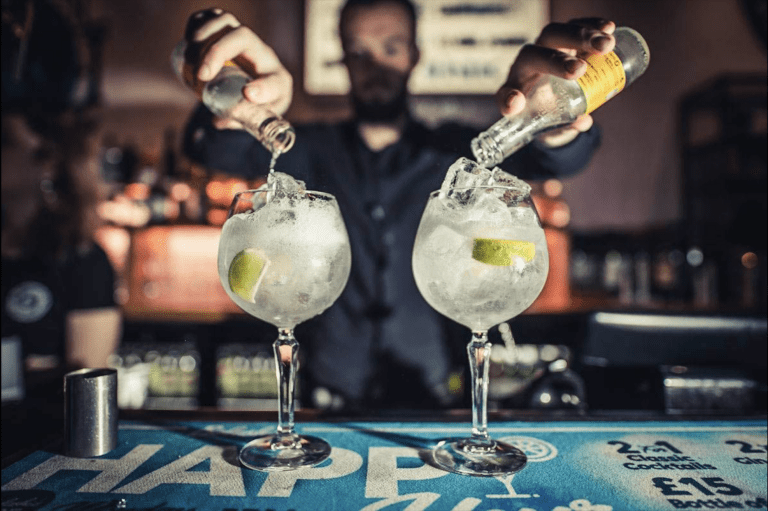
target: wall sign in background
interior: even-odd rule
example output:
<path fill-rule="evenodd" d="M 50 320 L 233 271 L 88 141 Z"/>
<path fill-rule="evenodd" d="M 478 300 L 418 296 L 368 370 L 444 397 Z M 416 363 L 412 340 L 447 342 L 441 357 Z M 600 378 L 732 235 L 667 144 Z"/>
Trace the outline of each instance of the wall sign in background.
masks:
<path fill-rule="evenodd" d="M 418 19 L 417 42 L 421 51 L 421 59 L 410 80 L 409 89 L 412 94 L 493 94 L 506 78 L 510 66 L 522 46 L 534 41 L 549 19 L 549 2 L 545 0 L 413 0 L 417 7 Z M 339 11 L 344 0 L 306 0 L 306 25 L 304 86 L 307 93 L 318 95 L 339 95 L 348 93 L 349 83 L 346 70 L 341 62 L 342 52 L 338 32 Z"/>

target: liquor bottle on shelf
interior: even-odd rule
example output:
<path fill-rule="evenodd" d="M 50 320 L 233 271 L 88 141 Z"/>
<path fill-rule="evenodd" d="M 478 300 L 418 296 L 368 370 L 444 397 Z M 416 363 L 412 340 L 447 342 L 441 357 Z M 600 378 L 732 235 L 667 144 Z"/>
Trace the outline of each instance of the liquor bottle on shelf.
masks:
<path fill-rule="evenodd" d="M 629 27 L 618 27 L 613 34 L 616 40 L 615 49 L 604 55 L 591 55 L 586 58 L 588 68 L 585 74 L 577 80 L 568 80 L 550 75 L 543 76 L 526 95 L 526 105 L 523 111 L 513 117 L 502 118 L 472 141 L 472 150 L 477 162 L 486 167 L 493 167 L 532 141 L 537 134 L 572 123 L 581 115 L 589 114 L 637 79 L 648 67 L 650 54 L 647 43 L 639 33 Z"/>

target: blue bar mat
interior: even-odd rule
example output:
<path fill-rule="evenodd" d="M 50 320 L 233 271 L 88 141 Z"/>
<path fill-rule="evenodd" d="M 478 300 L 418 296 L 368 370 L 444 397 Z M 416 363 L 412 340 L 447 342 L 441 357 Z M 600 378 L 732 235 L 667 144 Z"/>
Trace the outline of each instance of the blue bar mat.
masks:
<path fill-rule="evenodd" d="M 518 445 L 529 457 L 528 465 L 518 474 L 502 478 L 472 477 L 443 472 L 423 462 L 420 455 L 444 437 L 466 436 L 470 425 L 457 423 L 301 423 L 297 432 L 325 438 L 333 447 L 331 458 L 315 468 L 266 474 L 242 468 L 237 461 L 238 449 L 254 436 L 274 431 L 274 423 L 222 423 L 182 422 L 158 425 L 142 422 L 121 422 L 118 448 L 100 458 L 86 459 L 69 458 L 55 453 L 38 451 L 2 471 L 2 509 L 23 509 L 89 511 L 119 509 L 163 511 L 195 510 L 228 511 L 358 511 L 481 511 L 502 510 L 541 511 L 645 511 L 683 509 L 767 509 L 766 420 L 745 421 L 615 422 L 500 422 L 489 425 L 492 437 Z"/>

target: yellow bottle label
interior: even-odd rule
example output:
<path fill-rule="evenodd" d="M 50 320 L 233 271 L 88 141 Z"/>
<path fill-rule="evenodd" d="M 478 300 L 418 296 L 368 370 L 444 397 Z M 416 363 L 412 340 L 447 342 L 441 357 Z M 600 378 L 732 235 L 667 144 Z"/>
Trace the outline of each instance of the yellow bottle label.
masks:
<path fill-rule="evenodd" d="M 522 258 L 525 262 L 529 262 L 533 260 L 535 255 L 535 244 L 529 241 L 481 238 L 477 238 L 473 240 L 473 245 L 472 258 L 486 264 L 497 266 L 509 266 L 513 264 L 516 258 Z"/>
<path fill-rule="evenodd" d="M 626 84 L 626 77 L 622 63 L 614 51 L 604 55 L 590 55 L 586 60 L 588 67 L 586 73 L 577 80 L 586 98 L 587 106 L 585 114 L 589 114 L 622 90 Z"/>

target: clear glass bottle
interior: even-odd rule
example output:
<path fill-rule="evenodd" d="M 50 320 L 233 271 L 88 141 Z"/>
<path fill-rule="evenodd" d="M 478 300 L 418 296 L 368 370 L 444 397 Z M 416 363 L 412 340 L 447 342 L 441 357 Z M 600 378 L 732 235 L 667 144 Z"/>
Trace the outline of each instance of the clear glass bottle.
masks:
<path fill-rule="evenodd" d="M 606 55 L 592 55 L 586 58 L 588 70 L 579 80 L 568 80 L 550 75 L 543 76 L 526 96 L 526 105 L 523 111 L 512 118 L 504 117 L 474 139 L 471 145 L 476 161 L 486 167 L 493 167 L 532 141 L 537 134 L 574 122 L 580 115 L 590 113 L 617 94 L 644 73 L 649 64 L 650 54 L 646 41 L 637 31 L 627 27 L 618 27 L 613 34 L 616 40 L 615 48 Z"/>
<path fill-rule="evenodd" d="M 195 91 L 209 110 L 216 116 L 229 117 L 232 111 L 240 102 L 247 101 L 243 95 L 243 87 L 254 79 L 232 61 L 228 61 L 217 75 L 209 81 L 201 82 L 196 77 L 197 63 L 189 62 L 190 55 L 200 55 L 202 51 L 189 52 L 187 42 L 183 40 L 175 48 L 171 56 L 172 67 L 181 81 Z M 291 149 L 295 141 L 295 132 L 292 126 L 281 116 L 264 108 L 258 108 L 254 104 L 248 121 L 238 119 L 245 130 L 253 136 L 274 155 L 278 155 Z M 206 45 L 211 43 L 206 41 Z"/>

